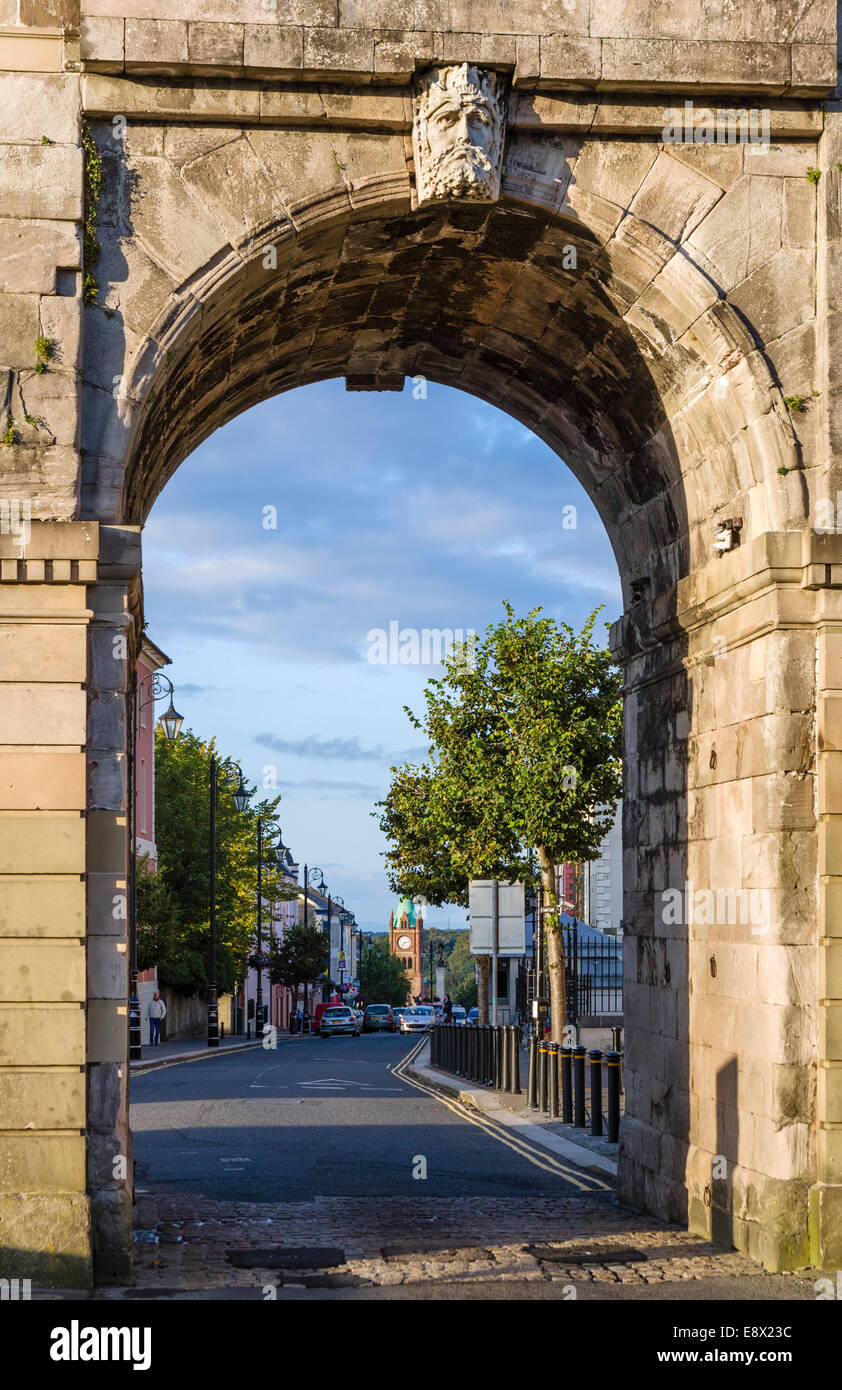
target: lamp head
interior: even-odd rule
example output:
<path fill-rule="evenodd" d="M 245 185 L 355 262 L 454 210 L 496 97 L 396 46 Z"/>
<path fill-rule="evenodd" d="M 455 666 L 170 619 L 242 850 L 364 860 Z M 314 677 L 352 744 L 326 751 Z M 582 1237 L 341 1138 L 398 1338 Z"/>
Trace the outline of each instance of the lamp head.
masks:
<path fill-rule="evenodd" d="M 159 718 L 159 723 L 167 740 L 172 741 L 176 739 L 181 730 L 183 723 L 183 717 L 175 710 L 172 697 L 172 694 L 168 708 Z"/>
<path fill-rule="evenodd" d="M 236 807 L 239 812 L 244 812 L 250 799 L 250 794 L 247 789 L 243 780 L 242 769 L 239 769 L 239 782 L 232 795 Z"/>

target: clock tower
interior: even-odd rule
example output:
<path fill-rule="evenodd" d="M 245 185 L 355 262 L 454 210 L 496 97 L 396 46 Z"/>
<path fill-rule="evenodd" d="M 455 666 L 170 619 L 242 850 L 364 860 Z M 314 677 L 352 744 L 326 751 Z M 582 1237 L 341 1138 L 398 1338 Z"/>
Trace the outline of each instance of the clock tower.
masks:
<path fill-rule="evenodd" d="M 397 911 L 390 914 L 389 925 L 389 951 L 404 964 L 410 981 L 410 1001 L 414 1002 L 416 997 L 424 995 L 423 920 L 410 898 L 403 898 L 399 904 Z"/>

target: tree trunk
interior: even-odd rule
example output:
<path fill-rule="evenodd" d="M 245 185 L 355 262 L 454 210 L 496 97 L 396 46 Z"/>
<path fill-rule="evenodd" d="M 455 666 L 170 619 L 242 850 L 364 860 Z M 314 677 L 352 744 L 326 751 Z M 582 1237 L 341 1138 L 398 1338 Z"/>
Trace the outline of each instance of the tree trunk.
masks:
<path fill-rule="evenodd" d="M 479 1025 L 487 1025 L 489 1021 L 489 981 L 491 962 L 490 956 L 484 955 L 478 955 L 476 959 L 478 980 L 478 996 L 477 1001 Z"/>
<path fill-rule="evenodd" d="M 545 847 L 538 846 L 538 852 L 544 896 L 544 906 L 553 910 L 544 914 L 544 929 L 546 945 L 550 995 L 551 1023 L 551 1037 L 553 1042 L 563 1044 L 566 1022 L 566 966 L 563 940 L 556 893 L 556 866 Z"/>

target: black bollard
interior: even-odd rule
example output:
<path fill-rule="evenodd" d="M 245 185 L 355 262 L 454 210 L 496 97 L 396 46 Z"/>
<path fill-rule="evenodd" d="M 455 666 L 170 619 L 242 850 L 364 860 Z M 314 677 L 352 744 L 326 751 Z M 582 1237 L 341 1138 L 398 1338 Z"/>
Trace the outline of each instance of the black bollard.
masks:
<path fill-rule="evenodd" d="M 584 1128 L 586 1124 L 585 1085 L 585 1061 L 587 1050 L 584 1045 L 578 1044 L 573 1050 L 574 1109 L 574 1123 L 576 1127 Z"/>
<path fill-rule="evenodd" d="M 521 1095 L 520 1072 L 520 1029 L 518 1024 L 511 1026 L 508 1043 L 510 1051 L 509 1072 L 511 1094 Z"/>
<path fill-rule="evenodd" d="M 590 1066 L 591 1120 L 591 1135 L 596 1136 L 602 1136 L 602 1052 L 598 1048 L 589 1052 Z"/>
<path fill-rule="evenodd" d="M 528 1107 L 533 1109 L 537 1108 L 537 1057 L 538 1041 L 536 1036 L 531 1035 L 528 1040 L 528 1069 L 527 1102 Z"/>
<path fill-rule="evenodd" d="M 610 1051 L 605 1054 L 607 1090 L 607 1137 L 609 1142 L 617 1143 L 619 1138 L 620 1110 L 620 1054 L 616 1051 Z"/>
<path fill-rule="evenodd" d="M 538 1045 L 538 1108 L 542 1113 L 546 1113 L 548 1104 L 548 1086 L 547 1047 L 546 1041 L 540 1039 Z"/>
<path fill-rule="evenodd" d="M 502 1090 L 507 1093 L 511 1092 L 510 1075 L 510 1056 L 509 1035 L 512 1029 L 508 1026 L 504 1026 L 501 1030 L 500 1048 L 501 1052 L 501 1068 L 500 1085 Z"/>
<path fill-rule="evenodd" d="M 551 1118 L 557 1119 L 559 1115 L 558 1059 L 559 1049 L 558 1044 L 551 1042 L 547 1046 L 548 1088 L 548 1112 Z"/>
<path fill-rule="evenodd" d="M 572 1073 L 572 1051 L 571 1046 L 561 1046 L 560 1053 L 561 1093 L 561 1118 L 564 1123 L 573 1124 Z"/>

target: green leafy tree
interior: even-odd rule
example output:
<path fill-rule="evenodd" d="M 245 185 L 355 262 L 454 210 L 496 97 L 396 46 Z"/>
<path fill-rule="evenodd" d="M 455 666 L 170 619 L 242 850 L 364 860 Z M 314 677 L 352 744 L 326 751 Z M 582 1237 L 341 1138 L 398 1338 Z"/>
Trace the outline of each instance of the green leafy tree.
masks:
<path fill-rule="evenodd" d="M 210 762 L 216 746 L 187 731 L 169 742 L 159 729 L 156 733 L 156 839 L 158 854 L 158 874 L 149 874 L 145 865 L 137 874 L 139 960 L 158 967 L 160 981 L 186 990 L 206 988 L 209 982 Z M 220 991 L 232 990 L 236 978 L 242 976 L 255 943 L 257 904 L 257 818 L 263 816 L 265 843 L 271 836 L 272 819 L 281 797 L 250 804 L 242 813 L 237 810 L 231 794 L 239 779 L 239 769 L 232 761 L 217 756 L 217 980 Z M 276 869 L 267 864 L 265 850 L 261 892 L 265 905 L 293 895 Z"/>
<path fill-rule="evenodd" d="M 446 983 L 448 991 L 454 1003 L 470 1008 L 477 1004 L 476 958 L 470 951 L 470 936 L 468 930 L 459 930 L 451 933 L 452 940 L 447 961 Z"/>
<path fill-rule="evenodd" d="M 595 612 L 579 633 L 535 610 L 520 618 L 504 603 L 505 616 L 476 641 L 469 661 L 457 651 L 446 664 L 444 678 L 427 682 L 423 719 L 405 710 L 415 728 L 429 738 L 429 761 L 393 769 L 389 793 L 379 805 L 381 827 L 390 843 L 386 858 L 392 890 L 402 895 L 425 896 L 431 903 L 466 903 L 470 878 L 536 881 L 536 864 L 550 912 L 545 919 L 554 1039 L 561 1042 L 566 1015 L 565 961 L 555 888 L 557 864 L 596 858 L 621 791 L 622 714 L 620 673 L 610 653 L 594 643 Z"/>
<path fill-rule="evenodd" d="M 366 1002 L 398 1006 L 406 1005 L 409 995 L 410 981 L 405 968 L 399 958 L 393 955 L 385 947 L 379 950 L 368 948 L 362 955 L 360 966 L 360 994 Z"/>
<path fill-rule="evenodd" d="M 308 913 L 308 920 L 291 925 L 281 940 L 273 938 L 270 947 L 270 962 L 269 971 L 270 981 L 290 988 L 295 999 L 299 986 L 312 985 L 325 974 L 329 955 L 329 945 L 326 934 Z"/>

